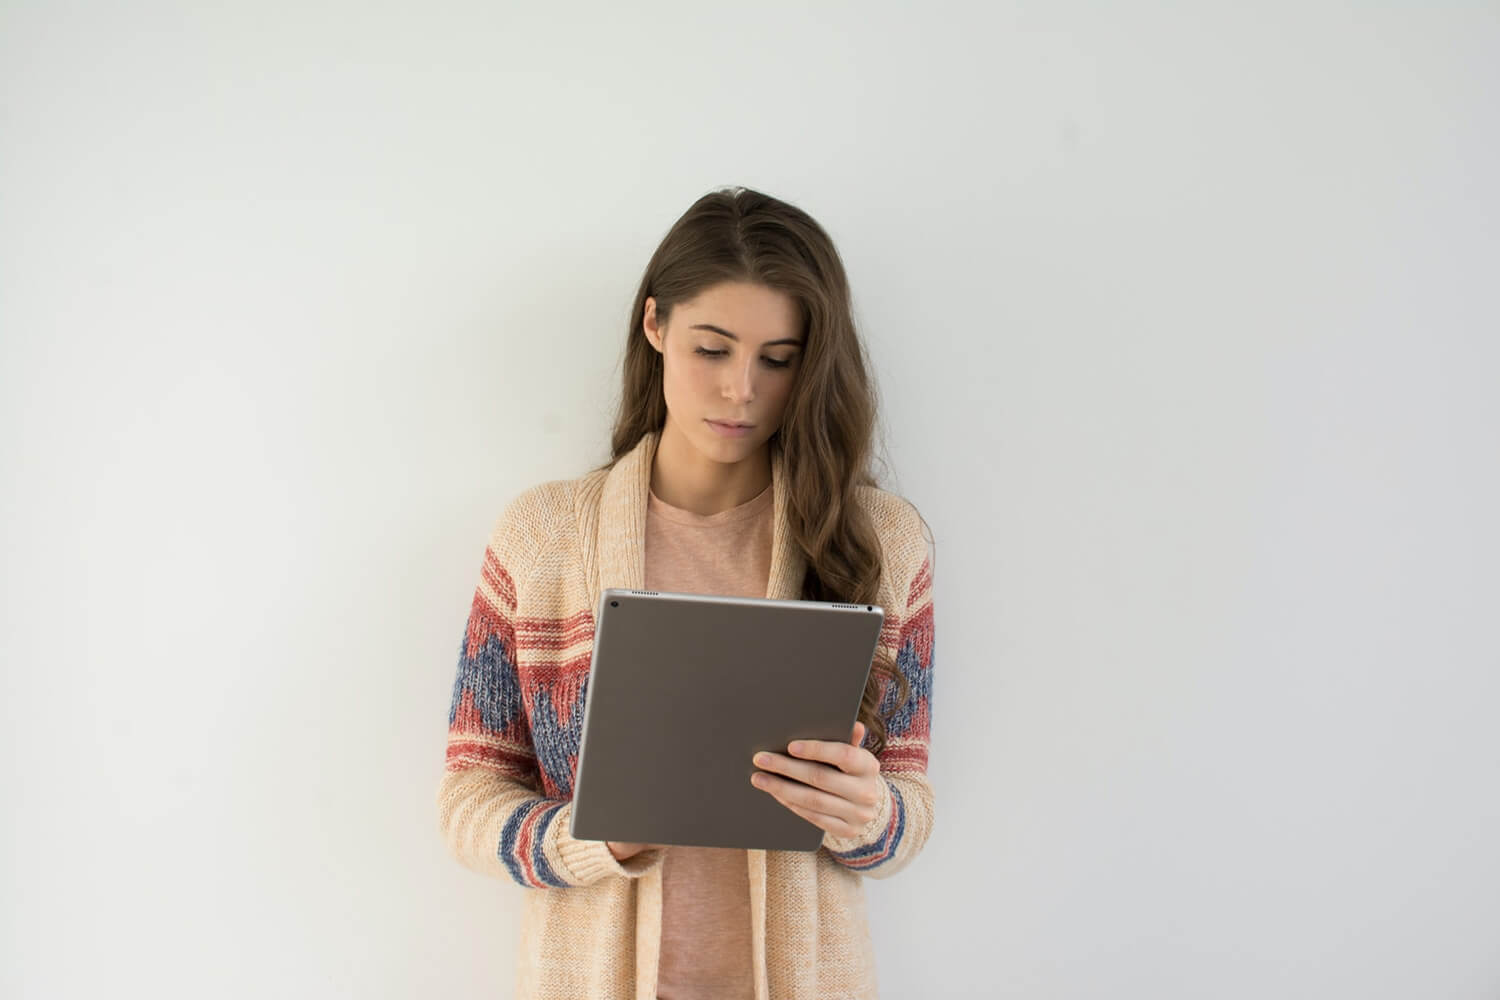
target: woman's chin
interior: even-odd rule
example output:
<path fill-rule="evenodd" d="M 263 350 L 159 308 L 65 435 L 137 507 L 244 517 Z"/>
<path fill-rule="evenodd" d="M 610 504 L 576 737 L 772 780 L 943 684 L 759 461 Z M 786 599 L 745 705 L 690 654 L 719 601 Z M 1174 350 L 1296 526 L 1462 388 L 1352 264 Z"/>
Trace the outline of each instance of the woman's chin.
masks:
<path fill-rule="evenodd" d="M 737 463 L 755 454 L 764 443 L 757 435 L 734 438 L 719 437 L 712 429 L 708 429 L 702 439 L 700 449 L 705 455 L 717 461 L 729 464 Z"/>

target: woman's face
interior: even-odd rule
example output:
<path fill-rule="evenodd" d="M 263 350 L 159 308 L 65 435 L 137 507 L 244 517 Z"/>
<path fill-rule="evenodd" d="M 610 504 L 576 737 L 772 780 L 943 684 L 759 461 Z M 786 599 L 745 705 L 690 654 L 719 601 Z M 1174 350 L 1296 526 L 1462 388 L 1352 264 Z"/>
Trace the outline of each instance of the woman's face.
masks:
<path fill-rule="evenodd" d="M 643 328 L 652 346 L 663 355 L 665 400 L 668 412 L 665 433 L 678 433 L 707 457 L 723 463 L 736 463 L 754 454 L 780 426 L 800 360 L 802 339 L 800 309 L 788 295 L 755 283 L 727 282 L 709 287 L 692 300 L 675 305 L 665 325 L 658 325 L 654 297 L 646 298 Z"/>

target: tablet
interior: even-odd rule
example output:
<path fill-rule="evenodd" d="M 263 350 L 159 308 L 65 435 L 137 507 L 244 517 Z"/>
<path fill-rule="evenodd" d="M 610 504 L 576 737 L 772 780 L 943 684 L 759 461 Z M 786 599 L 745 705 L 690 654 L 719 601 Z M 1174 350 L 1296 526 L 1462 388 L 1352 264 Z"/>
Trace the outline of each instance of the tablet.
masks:
<path fill-rule="evenodd" d="M 610 589 L 602 593 L 587 689 L 570 828 L 575 838 L 621 842 L 810 851 L 819 848 L 824 832 L 750 784 L 753 754 L 763 749 L 783 753 L 790 741 L 801 738 L 847 742 L 851 737 L 885 613 L 880 606 Z"/>

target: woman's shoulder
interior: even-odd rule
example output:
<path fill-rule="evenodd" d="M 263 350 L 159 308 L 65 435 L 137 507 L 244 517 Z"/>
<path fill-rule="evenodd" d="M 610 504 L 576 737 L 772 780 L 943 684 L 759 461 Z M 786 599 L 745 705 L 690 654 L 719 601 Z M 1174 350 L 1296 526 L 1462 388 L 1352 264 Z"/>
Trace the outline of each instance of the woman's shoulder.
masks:
<path fill-rule="evenodd" d="M 535 484 L 520 491 L 506 504 L 500 518 L 500 522 L 512 522 L 516 527 L 527 529 L 526 533 L 534 535 L 538 532 L 553 533 L 559 526 L 575 522 L 582 507 L 598 503 L 610 467 L 593 469 L 577 477 L 553 479 Z"/>
<path fill-rule="evenodd" d="M 575 487 L 575 480 L 557 479 L 534 484 L 516 493 L 503 509 L 501 518 L 532 529 L 544 529 L 555 523 L 563 514 L 571 512 L 571 500 Z"/>
<path fill-rule="evenodd" d="M 914 504 L 907 499 L 891 491 L 872 485 L 856 486 L 856 494 L 862 506 L 872 518 L 878 533 L 884 537 L 888 534 L 899 535 L 913 533 L 922 536 L 925 523 Z"/>
<path fill-rule="evenodd" d="M 876 486 L 862 485 L 855 490 L 860 503 L 870 516 L 887 562 L 897 578 L 911 579 L 919 573 L 924 562 L 931 559 L 933 543 L 927 524 L 914 504 L 900 495 Z"/>
<path fill-rule="evenodd" d="M 577 509 L 581 497 L 595 491 L 600 474 L 597 470 L 576 478 L 547 480 L 528 487 L 513 496 L 504 506 L 494 525 L 492 542 L 500 553 L 516 561 L 531 561 L 556 538 L 577 523 Z"/>

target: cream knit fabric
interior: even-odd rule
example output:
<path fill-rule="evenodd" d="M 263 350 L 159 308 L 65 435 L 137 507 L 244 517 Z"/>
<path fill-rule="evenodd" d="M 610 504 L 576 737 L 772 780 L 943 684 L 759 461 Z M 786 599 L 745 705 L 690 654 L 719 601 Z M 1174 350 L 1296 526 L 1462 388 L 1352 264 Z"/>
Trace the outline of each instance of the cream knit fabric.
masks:
<path fill-rule="evenodd" d="M 529 488 L 506 507 L 487 546 L 463 642 L 450 712 L 446 766 L 437 791 L 439 827 L 452 853 L 469 868 L 525 886 L 515 996 L 520 999 L 653 1000 L 661 931 L 661 850 L 617 862 L 602 842 L 575 839 L 568 833 L 572 786 L 598 596 L 607 587 L 643 589 L 646 510 L 656 435 L 650 434 L 610 469 Z M 869 511 L 881 542 L 885 568 L 878 599 L 887 612 L 879 643 L 912 685 L 912 696 L 902 705 L 884 704 L 890 735 L 880 758 L 886 793 L 876 817 L 854 838 L 825 837 L 818 852 L 748 851 L 754 986 L 757 1000 L 820 1000 L 876 997 L 874 953 L 865 915 L 862 880 L 900 872 L 922 849 L 932 828 L 933 796 L 927 776 L 933 638 L 930 559 L 920 520 L 909 503 L 883 490 L 861 488 L 858 501 Z M 806 564 L 788 530 L 782 459 L 773 451 L 773 537 L 767 596 L 798 599 Z"/>

